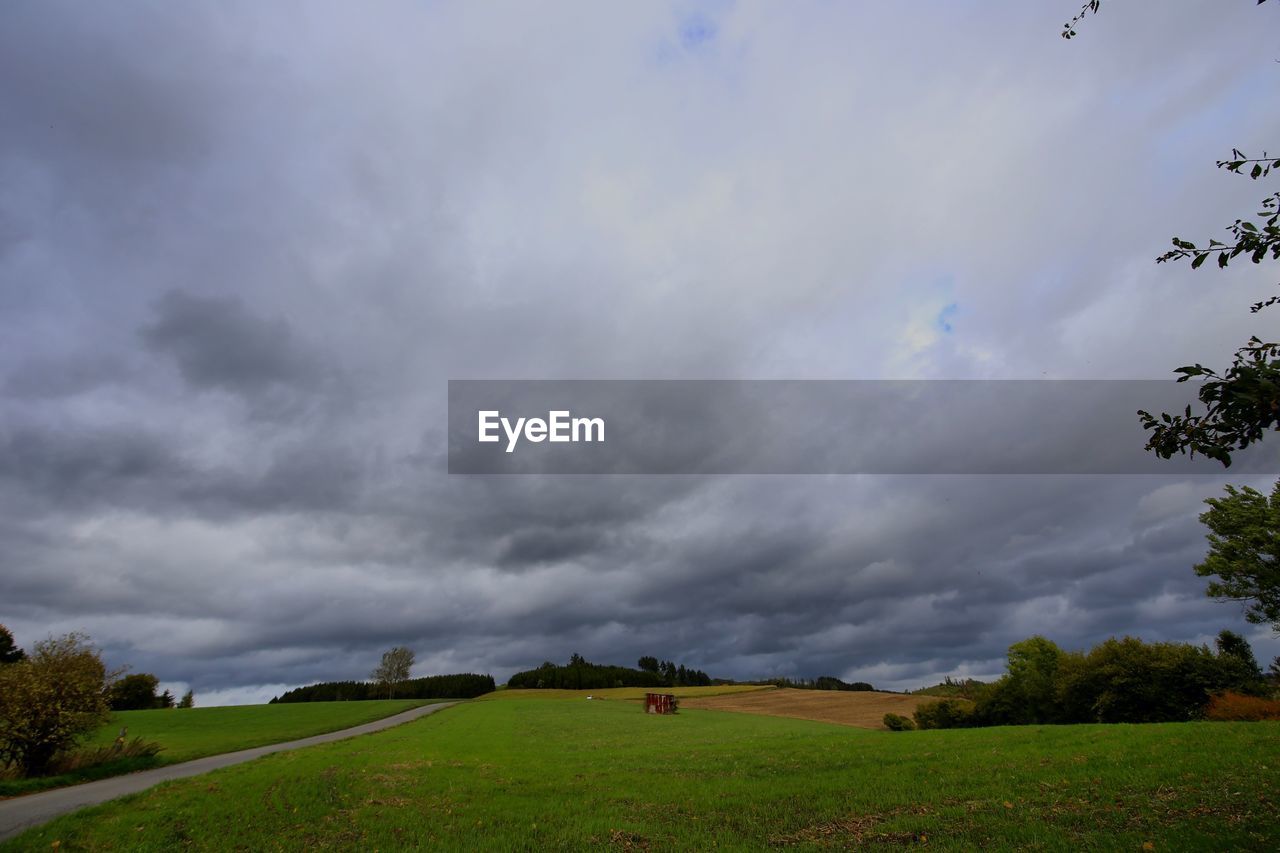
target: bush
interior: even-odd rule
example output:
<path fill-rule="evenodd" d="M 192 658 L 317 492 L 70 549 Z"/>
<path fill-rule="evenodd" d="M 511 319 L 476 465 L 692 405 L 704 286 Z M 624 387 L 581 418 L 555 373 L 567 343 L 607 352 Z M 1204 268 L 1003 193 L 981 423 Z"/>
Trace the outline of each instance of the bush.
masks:
<path fill-rule="evenodd" d="M 886 713 L 883 718 L 883 723 L 885 727 L 892 731 L 908 731 L 916 729 L 916 724 L 909 718 L 893 713 Z"/>
<path fill-rule="evenodd" d="M 1228 691 L 1213 697 L 1205 712 L 1205 719 L 1216 721 L 1247 721 L 1252 722 L 1268 720 L 1280 720 L 1280 700 L 1266 699 Z"/>
<path fill-rule="evenodd" d="M 975 724 L 973 713 L 968 704 L 956 699 L 943 699 L 938 701 L 921 704 L 914 713 L 915 726 L 920 729 L 946 729 L 967 727 Z"/>
<path fill-rule="evenodd" d="M 36 643 L 32 654 L 23 660 L 0 667 L 0 762 L 15 766 L 28 777 L 45 773 L 54 759 L 103 723 L 109 715 L 106 684 L 109 675 L 100 655 L 84 635 L 74 633 Z"/>

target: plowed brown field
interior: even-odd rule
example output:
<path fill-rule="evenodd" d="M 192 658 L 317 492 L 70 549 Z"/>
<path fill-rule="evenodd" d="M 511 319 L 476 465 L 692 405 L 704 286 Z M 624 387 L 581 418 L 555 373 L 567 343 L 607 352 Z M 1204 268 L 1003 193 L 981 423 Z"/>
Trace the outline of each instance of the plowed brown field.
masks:
<path fill-rule="evenodd" d="M 907 695 L 875 692 L 803 690 L 784 688 L 701 698 L 684 698 L 680 700 L 680 708 L 732 711 L 819 721 L 873 729 L 883 729 L 883 716 L 888 712 L 910 717 L 919 703 L 936 701 L 937 697 Z"/>

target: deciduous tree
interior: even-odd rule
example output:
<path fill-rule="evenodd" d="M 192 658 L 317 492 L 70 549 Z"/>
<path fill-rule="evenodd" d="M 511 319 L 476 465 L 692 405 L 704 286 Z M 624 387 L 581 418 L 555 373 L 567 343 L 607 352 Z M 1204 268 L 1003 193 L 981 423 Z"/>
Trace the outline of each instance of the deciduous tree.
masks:
<path fill-rule="evenodd" d="M 136 673 L 123 676 L 111 686 L 108 696 L 110 706 L 112 711 L 141 710 L 166 707 L 157 692 L 159 681 L 155 675 L 148 673 Z"/>
<path fill-rule="evenodd" d="M 393 698 L 395 686 L 408 679 L 415 657 L 413 651 L 405 647 L 395 647 L 384 653 L 379 665 L 372 673 L 373 679 L 381 685 L 386 686 L 388 698 Z"/>
<path fill-rule="evenodd" d="M 1208 528 L 1209 554 L 1203 562 L 1195 566 L 1196 573 L 1202 577 L 1217 578 L 1208 584 L 1207 593 L 1210 597 L 1244 603 L 1246 620 L 1256 624 L 1270 623 L 1275 630 L 1280 631 L 1280 481 L 1268 496 L 1248 487 L 1226 486 L 1227 497 L 1206 499 L 1210 509 L 1199 517 Z"/>

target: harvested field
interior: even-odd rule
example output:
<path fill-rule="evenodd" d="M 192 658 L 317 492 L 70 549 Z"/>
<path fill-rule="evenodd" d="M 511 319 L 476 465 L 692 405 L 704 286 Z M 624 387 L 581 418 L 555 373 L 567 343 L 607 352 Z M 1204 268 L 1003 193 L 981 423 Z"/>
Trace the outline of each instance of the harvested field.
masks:
<path fill-rule="evenodd" d="M 870 729 L 883 729 L 883 716 L 888 712 L 910 717 L 918 705 L 931 701 L 936 701 L 936 697 L 873 692 L 784 689 L 777 688 L 747 693 L 700 698 L 686 698 L 681 700 L 681 708 L 732 711 L 834 723 Z"/>

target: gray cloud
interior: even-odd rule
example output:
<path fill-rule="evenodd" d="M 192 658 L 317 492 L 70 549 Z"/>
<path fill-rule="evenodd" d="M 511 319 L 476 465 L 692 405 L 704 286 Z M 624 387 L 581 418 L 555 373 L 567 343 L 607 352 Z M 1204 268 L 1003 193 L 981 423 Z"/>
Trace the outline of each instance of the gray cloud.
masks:
<path fill-rule="evenodd" d="M 41 3 L 8 10 L 0 37 L 0 461 L 0 618 L 27 644 L 52 631 L 87 630 L 115 660 L 229 700 L 316 679 L 364 676 L 387 645 L 412 644 L 422 672 L 473 669 L 505 674 L 574 652 L 623 663 L 650 652 L 727 676 L 834 674 L 898 688 L 949 674 L 992 675 L 1009 643 L 1038 631 L 1076 648 L 1118 633 L 1201 642 L 1225 626 L 1247 631 L 1237 607 L 1208 601 L 1190 568 L 1204 553 L 1199 502 L 1243 477 L 448 477 L 445 381 L 460 378 L 1157 378 L 1187 361 L 1217 362 L 1260 327 L 1245 306 L 1271 292 L 1275 270 L 1196 271 L 1153 264 L 1171 234 L 1211 235 L 1257 200 L 1259 187 L 1216 174 L 1212 162 L 1231 148 L 1274 148 L 1280 102 L 1270 79 L 1269 4 L 1224 12 L 1187 0 L 1157 17 L 1120 3 L 1069 44 L 1057 37 L 1069 9 L 1010 2 L 977 9 L 727 6 L 698 13 L 680 3 L 488 8 L 389 2 L 364 10 L 236 3 L 178 8 Z M 1280 651 L 1255 629 L 1260 658 Z"/>
<path fill-rule="evenodd" d="M 289 325 L 282 320 L 268 320 L 254 316 L 236 299 L 197 296 L 175 291 L 167 294 L 157 303 L 157 320 L 141 329 L 141 337 L 154 352 L 171 356 L 176 362 L 185 380 L 195 389 L 219 389 L 254 395 L 278 385 L 302 387 L 313 385 L 318 380 L 318 364 L 293 342 Z"/>

